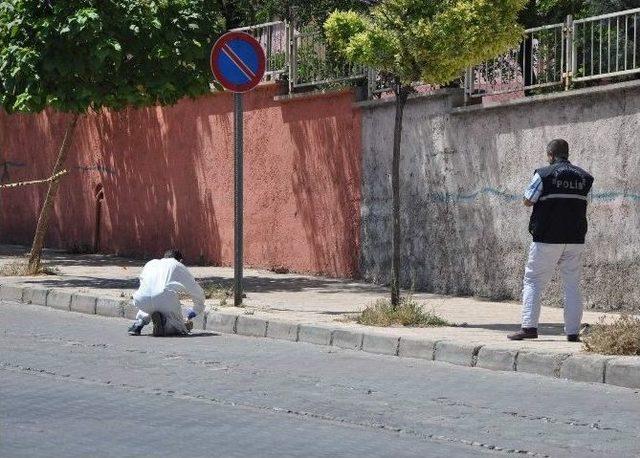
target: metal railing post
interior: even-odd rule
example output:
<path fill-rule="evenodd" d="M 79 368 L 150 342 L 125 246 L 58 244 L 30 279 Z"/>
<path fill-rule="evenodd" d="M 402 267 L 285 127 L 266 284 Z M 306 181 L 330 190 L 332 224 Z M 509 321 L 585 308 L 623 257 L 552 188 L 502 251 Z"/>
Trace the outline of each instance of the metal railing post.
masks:
<path fill-rule="evenodd" d="M 290 94 L 294 92 L 294 90 L 297 78 L 297 40 L 295 28 L 296 24 L 292 19 L 289 29 L 290 30 L 289 39 L 290 37 L 289 46 L 290 63 L 289 68 L 289 92 Z"/>
<path fill-rule="evenodd" d="M 576 44 L 574 38 L 574 27 L 572 15 L 568 15 L 566 19 L 563 34 L 565 42 L 565 67 L 564 82 L 565 90 L 569 90 L 576 63 L 575 60 L 575 50 Z"/>
<path fill-rule="evenodd" d="M 367 99 L 370 100 L 373 98 L 376 84 L 377 75 L 377 71 L 371 68 L 369 68 L 367 72 L 367 82 L 368 90 Z"/>
<path fill-rule="evenodd" d="M 291 25 L 289 21 L 284 21 L 285 35 L 285 56 L 284 69 L 286 70 L 287 78 L 291 77 L 290 76 L 291 59 L 290 52 L 291 51 L 290 46 L 290 33 Z"/>
<path fill-rule="evenodd" d="M 472 86 L 471 88 L 472 83 L 473 67 L 469 67 L 465 70 L 464 79 L 464 106 L 468 105 L 470 101 L 470 96 L 472 92 Z"/>

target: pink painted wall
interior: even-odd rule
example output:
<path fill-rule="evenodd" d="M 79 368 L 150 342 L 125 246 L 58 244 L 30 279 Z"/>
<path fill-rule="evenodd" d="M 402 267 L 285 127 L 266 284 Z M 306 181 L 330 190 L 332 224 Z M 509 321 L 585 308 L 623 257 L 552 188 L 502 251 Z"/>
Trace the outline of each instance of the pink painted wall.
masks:
<path fill-rule="evenodd" d="M 83 244 L 93 245 L 96 212 L 95 189 L 101 183 L 105 196 L 101 228 L 102 252 L 144 257 L 157 256 L 168 247 L 179 247 L 191 263 L 231 265 L 233 257 L 233 144 L 232 97 L 228 94 L 214 94 L 195 100 L 185 100 L 172 107 L 89 114 L 80 122 L 66 166 L 72 173 L 62 181 L 46 246 L 60 248 Z M 361 132 L 360 112 L 352 106 L 353 96 L 347 92 L 286 102 L 275 102 L 276 86 L 264 86 L 245 97 L 245 259 L 248 266 L 269 268 L 283 265 L 293 271 L 352 277 L 358 274 L 360 216 Z M 66 116 L 49 112 L 38 115 L 0 115 L 0 179 L 9 182 L 48 176 L 64 132 Z M 45 189 L 44 185 L 0 191 L 0 242 L 30 244 Z"/>

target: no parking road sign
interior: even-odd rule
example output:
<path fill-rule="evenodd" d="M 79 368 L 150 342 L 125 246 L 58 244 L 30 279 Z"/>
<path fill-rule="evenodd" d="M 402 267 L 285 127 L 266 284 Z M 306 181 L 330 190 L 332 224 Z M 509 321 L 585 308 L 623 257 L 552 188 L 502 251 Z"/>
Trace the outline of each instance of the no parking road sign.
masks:
<path fill-rule="evenodd" d="M 251 90 L 257 86 L 261 81 L 265 72 L 265 53 L 259 42 L 250 35 L 240 32 L 228 32 L 217 40 L 211 52 L 210 60 L 212 72 L 220 84 L 226 89 L 234 93 L 234 263 L 234 305 L 238 306 L 242 304 L 243 288 L 242 282 L 243 276 L 243 93 Z"/>
<path fill-rule="evenodd" d="M 211 52 L 211 68 L 215 77 L 225 89 L 233 92 L 240 93 L 249 91 L 259 84 L 265 72 L 265 53 L 259 42 L 253 36 L 240 32 L 229 32 L 218 39 Z"/>

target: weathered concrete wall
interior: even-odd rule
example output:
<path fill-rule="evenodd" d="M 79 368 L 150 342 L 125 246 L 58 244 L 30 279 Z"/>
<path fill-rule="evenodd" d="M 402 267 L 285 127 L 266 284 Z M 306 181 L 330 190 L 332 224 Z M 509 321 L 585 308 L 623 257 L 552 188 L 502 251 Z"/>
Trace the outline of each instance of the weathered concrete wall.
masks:
<path fill-rule="evenodd" d="M 71 173 L 62 181 L 46 246 L 63 248 L 75 245 L 93 245 L 96 225 L 96 186 L 103 185 L 105 197 L 100 225 L 102 252 L 148 257 L 160 255 L 169 246 L 181 247 L 188 261 L 229 266 L 233 258 L 233 144 L 232 97 L 228 94 L 215 94 L 195 100 L 185 100 L 172 107 L 97 113 L 84 117 L 77 130 L 67 165 Z M 311 99 L 276 102 L 276 86 L 265 86 L 245 96 L 245 257 L 247 265 L 266 268 L 283 266 L 294 271 L 351 277 L 358 274 L 361 143 L 359 110 L 353 108 L 353 94 L 344 92 Z M 68 117 L 50 112 L 35 116 L 0 116 L 0 177 L 3 183 L 49 176 Z M 44 185 L 0 191 L 0 242 L 30 244 L 45 189 Z"/>
<path fill-rule="evenodd" d="M 519 299 L 523 272 L 530 238 L 527 227 L 530 211 L 521 205 L 521 196 L 534 170 L 544 163 L 546 142 L 560 136 L 570 141 L 572 161 L 592 172 L 596 179 L 589 209 L 590 228 L 585 261 L 584 287 L 587 304 L 591 308 L 640 310 L 640 136 L 640 88 L 628 85 L 608 90 L 584 90 L 569 96 L 543 96 L 536 99 L 494 107 L 453 108 L 459 101 L 459 94 L 448 93 L 415 99 L 408 104 L 405 117 L 401 168 L 402 172 L 403 281 L 406 286 L 439 293 L 473 295 L 497 299 Z M 387 282 L 390 262 L 390 233 L 391 193 L 390 174 L 393 127 L 393 104 L 371 104 L 363 109 L 363 172 L 361 269 L 365 279 Z M 546 303 L 560 304 L 560 283 L 555 278 L 546 297 Z"/>

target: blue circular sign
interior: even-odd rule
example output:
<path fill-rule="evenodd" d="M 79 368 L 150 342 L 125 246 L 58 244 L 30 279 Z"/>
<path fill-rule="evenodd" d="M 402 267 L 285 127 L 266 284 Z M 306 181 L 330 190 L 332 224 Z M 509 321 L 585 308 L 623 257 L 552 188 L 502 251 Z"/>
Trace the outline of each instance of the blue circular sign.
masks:
<path fill-rule="evenodd" d="M 258 41 L 250 35 L 242 32 L 228 32 L 217 41 L 212 49 L 210 61 L 213 74 L 223 87 L 229 91 L 241 93 L 249 91 L 259 84 L 264 75 L 266 64 L 264 50 Z"/>

